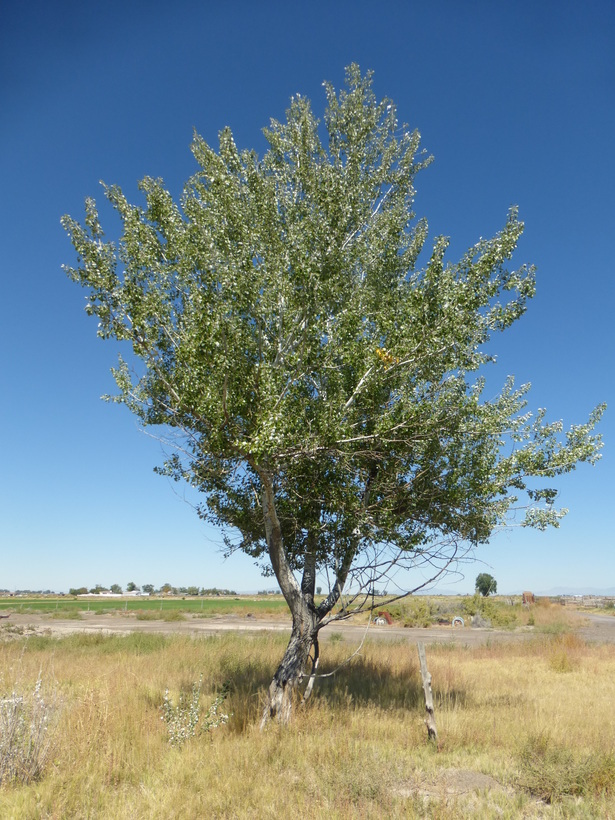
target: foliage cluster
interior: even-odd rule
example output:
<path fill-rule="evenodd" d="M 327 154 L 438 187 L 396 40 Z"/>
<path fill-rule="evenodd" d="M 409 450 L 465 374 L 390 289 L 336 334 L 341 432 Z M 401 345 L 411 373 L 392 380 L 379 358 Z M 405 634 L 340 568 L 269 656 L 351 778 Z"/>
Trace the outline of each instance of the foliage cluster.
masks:
<path fill-rule="evenodd" d="M 436 621 L 440 610 L 437 604 L 433 603 L 430 598 L 422 597 L 412 597 L 404 601 L 387 606 L 386 610 L 396 622 L 406 627 L 429 627 Z"/>
<path fill-rule="evenodd" d="M 494 577 L 487 573 L 481 573 L 476 577 L 475 587 L 477 592 L 486 597 L 497 592 L 497 583 Z"/>
<path fill-rule="evenodd" d="M 387 611 L 398 625 L 410 627 L 427 627 L 440 623 L 450 623 L 455 616 L 469 617 L 479 614 L 484 618 L 489 620 L 494 627 L 507 628 L 522 623 L 524 612 L 519 602 L 501 598 L 485 598 L 477 592 L 474 596 L 411 596 L 388 605 L 382 604 L 381 609 Z M 553 608 L 547 606 L 543 608 L 545 614 Z M 380 610 L 377 605 L 375 611 Z M 557 615 L 561 614 L 557 609 Z"/>

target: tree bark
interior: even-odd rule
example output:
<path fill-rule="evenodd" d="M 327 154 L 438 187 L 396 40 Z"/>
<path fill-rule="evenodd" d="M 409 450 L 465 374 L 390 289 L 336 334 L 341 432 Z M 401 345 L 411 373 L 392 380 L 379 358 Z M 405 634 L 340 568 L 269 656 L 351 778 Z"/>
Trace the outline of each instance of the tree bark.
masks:
<path fill-rule="evenodd" d="M 304 604 L 297 613 L 293 612 L 293 626 L 289 642 L 281 662 L 274 675 L 268 691 L 268 697 L 261 720 L 261 730 L 271 718 L 283 724 L 287 724 L 290 720 L 292 708 L 293 694 L 300 682 L 304 677 L 311 647 L 317 640 L 318 617 Z"/>

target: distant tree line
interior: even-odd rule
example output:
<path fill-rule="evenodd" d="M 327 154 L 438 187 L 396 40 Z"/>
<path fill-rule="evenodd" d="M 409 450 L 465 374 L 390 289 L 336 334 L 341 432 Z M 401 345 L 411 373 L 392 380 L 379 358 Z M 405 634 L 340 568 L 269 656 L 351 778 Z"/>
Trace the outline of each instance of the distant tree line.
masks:
<path fill-rule="evenodd" d="M 176 587 L 166 583 L 157 588 L 152 584 L 145 584 L 140 587 L 132 581 L 126 585 L 126 593 L 140 592 L 151 595 L 177 595 L 200 596 L 228 596 L 237 594 L 234 590 L 213 588 L 207 588 L 195 586 L 183 587 Z M 69 588 L 69 594 L 74 596 L 89 594 L 95 595 L 110 592 L 116 594 L 123 594 L 124 591 L 121 585 L 114 583 L 108 587 L 98 584 L 91 588 L 84 586 L 77 588 Z"/>
<path fill-rule="evenodd" d="M 4 589 L 0 589 L 0 595 L 5 596 L 16 596 L 39 595 L 52 595 L 57 594 L 53 591 L 48 589 L 44 590 L 16 589 L 11 591 L 11 590 L 2 588 Z"/>

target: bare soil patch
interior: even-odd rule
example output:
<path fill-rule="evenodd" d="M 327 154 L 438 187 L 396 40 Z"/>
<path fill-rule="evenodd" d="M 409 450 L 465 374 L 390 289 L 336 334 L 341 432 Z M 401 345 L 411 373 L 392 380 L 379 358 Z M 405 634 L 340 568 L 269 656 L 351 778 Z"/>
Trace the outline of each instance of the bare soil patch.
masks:
<path fill-rule="evenodd" d="M 79 632 L 99 632 L 105 634 L 128 634 L 132 632 L 143 632 L 163 634 L 183 634 L 195 636 L 230 632 L 258 632 L 263 631 L 290 632 L 291 624 L 289 617 L 267 618 L 233 615 L 220 615 L 209 618 L 200 618 L 187 614 L 183 621 L 139 620 L 134 615 L 85 613 L 78 619 L 58 619 L 48 615 L 12 613 L 0 626 L 0 635 L 7 637 L 37 634 L 59 636 Z M 367 632 L 370 640 L 379 640 L 436 643 L 450 643 L 473 646 L 493 642 L 522 640 L 534 637 L 540 633 L 531 628 L 524 627 L 512 630 L 489 628 L 434 626 L 427 628 L 406 628 L 395 626 L 378 626 L 371 624 Z M 578 632 L 583 639 L 600 643 L 615 643 L 615 617 L 589 614 L 585 625 Z M 332 624 L 321 632 L 323 640 L 334 638 L 358 644 L 366 633 L 366 625 L 341 621 Z"/>
<path fill-rule="evenodd" d="M 426 776 L 396 790 L 400 796 L 408 797 L 416 795 L 439 798 L 467 794 L 478 791 L 511 791 L 490 775 L 467 769 L 450 768 L 441 770 L 431 776 Z"/>

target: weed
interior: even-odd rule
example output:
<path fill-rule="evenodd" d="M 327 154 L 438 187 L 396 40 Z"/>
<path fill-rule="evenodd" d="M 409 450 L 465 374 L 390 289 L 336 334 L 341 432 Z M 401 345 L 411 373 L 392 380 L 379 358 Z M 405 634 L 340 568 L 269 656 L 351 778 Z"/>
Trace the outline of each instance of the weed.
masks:
<path fill-rule="evenodd" d="M 217 696 L 201 720 L 200 700 L 203 675 L 201 674 L 198 681 L 193 684 L 189 697 L 182 692 L 176 705 L 172 703 L 168 688 L 165 692 L 161 708 L 162 712 L 161 720 L 166 722 L 170 745 L 181 747 L 189 739 L 195 736 L 199 722 L 201 722 L 201 732 L 208 732 L 228 722 L 229 714 L 218 713 L 219 708 L 227 697 L 227 687 Z"/>
<path fill-rule="evenodd" d="M 572 671 L 579 666 L 578 660 L 570 656 L 570 654 L 563 649 L 559 649 L 554 651 L 549 658 L 549 665 L 552 670 L 559 673 L 567 673 Z"/>
<path fill-rule="evenodd" d="M 0 784 L 17 781 L 26 783 L 40 778 L 50 752 L 50 725 L 56 713 L 56 706 L 53 700 L 46 700 L 42 691 L 42 683 L 40 675 L 31 694 L 21 694 L 14 688 L 8 696 L 0 700 Z"/>
<path fill-rule="evenodd" d="M 3 624 L 0 628 L 1 631 L 0 634 L 9 635 L 20 635 L 24 634 L 24 627 L 20 625 L 14 624 Z"/>
<path fill-rule="evenodd" d="M 570 631 L 570 627 L 568 624 L 561 622 L 554 622 L 540 625 L 537 629 L 537 631 L 543 634 L 548 635 L 552 635 L 556 636 L 565 634 Z"/>

